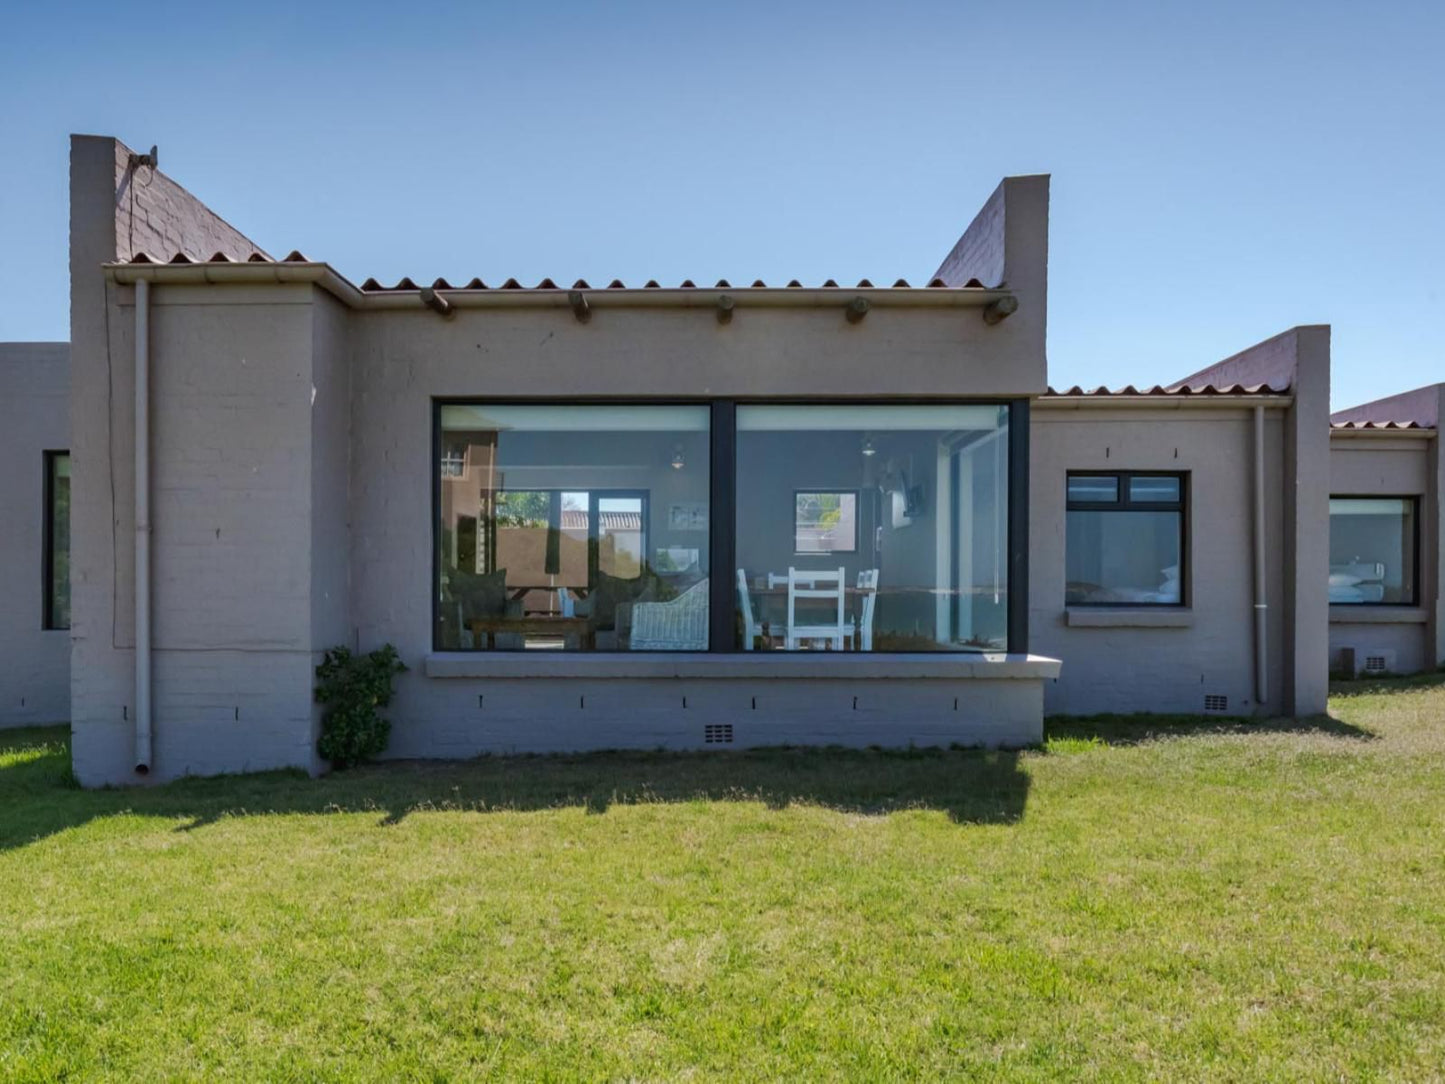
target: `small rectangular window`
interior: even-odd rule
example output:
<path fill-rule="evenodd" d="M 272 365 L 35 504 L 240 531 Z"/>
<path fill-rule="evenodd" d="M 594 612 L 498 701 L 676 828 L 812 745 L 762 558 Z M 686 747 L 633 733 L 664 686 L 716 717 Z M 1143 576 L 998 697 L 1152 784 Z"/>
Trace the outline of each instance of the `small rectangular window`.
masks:
<path fill-rule="evenodd" d="M 858 547 L 857 526 L 857 492 L 796 492 L 795 497 L 794 553 L 799 554 L 822 553 L 855 553 Z"/>
<path fill-rule="evenodd" d="M 1180 479 L 1176 476 L 1131 476 L 1129 480 L 1129 500 L 1134 503 L 1173 503 L 1180 501 Z"/>
<path fill-rule="evenodd" d="M 1184 605 L 1185 553 L 1185 486 L 1182 474 L 1119 472 L 1071 475 L 1067 479 L 1066 548 L 1066 604 L 1078 606 Z"/>
<path fill-rule="evenodd" d="M 1413 605 L 1417 603 L 1417 499 L 1413 497 L 1332 497 L 1330 501 L 1330 562 L 1328 588 L 1330 605 Z"/>
<path fill-rule="evenodd" d="M 69 562 L 70 504 L 70 457 L 68 452 L 46 452 L 45 457 L 44 603 L 44 628 L 58 630 L 70 629 L 70 585 Z"/>
<path fill-rule="evenodd" d="M 1070 476 L 1068 480 L 1068 499 L 1072 502 L 1117 502 L 1119 495 L 1119 480 L 1117 476 Z"/>

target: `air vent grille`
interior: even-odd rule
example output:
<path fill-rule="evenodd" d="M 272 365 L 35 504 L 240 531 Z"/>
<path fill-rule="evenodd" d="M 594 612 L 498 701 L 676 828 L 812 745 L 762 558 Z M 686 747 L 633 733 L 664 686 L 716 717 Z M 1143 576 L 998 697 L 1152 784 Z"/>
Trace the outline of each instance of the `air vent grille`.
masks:
<path fill-rule="evenodd" d="M 704 726 L 704 743 L 709 744 L 728 744 L 734 742 L 733 724 L 710 724 Z"/>
<path fill-rule="evenodd" d="M 1219 694 L 1206 694 L 1204 697 L 1204 710 L 1207 712 L 1224 712 L 1228 710 L 1228 700 L 1227 696 Z"/>
<path fill-rule="evenodd" d="M 1389 661 L 1384 655 L 1367 655 L 1364 660 L 1362 671 L 1368 674 L 1380 674 L 1388 672 L 1389 668 Z"/>

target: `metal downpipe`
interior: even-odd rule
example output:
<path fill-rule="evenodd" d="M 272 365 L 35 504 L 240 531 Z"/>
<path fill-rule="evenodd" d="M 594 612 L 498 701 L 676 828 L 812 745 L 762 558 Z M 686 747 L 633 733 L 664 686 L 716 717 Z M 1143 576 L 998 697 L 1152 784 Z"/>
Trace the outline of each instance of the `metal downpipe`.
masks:
<path fill-rule="evenodd" d="M 1253 458 L 1254 478 L 1253 491 L 1254 637 L 1255 693 L 1256 705 L 1263 708 L 1268 701 L 1267 605 L 1265 495 L 1265 444 L 1264 407 L 1256 404 L 1253 410 Z"/>
<path fill-rule="evenodd" d="M 135 285 L 135 455 L 134 515 L 135 527 L 135 607 L 135 772 L 141 776 L 149 773 L 152 756 L 152 705 L 150 513 L 149 418 L 150 381 L 149 282 L 141 278 Z"/>

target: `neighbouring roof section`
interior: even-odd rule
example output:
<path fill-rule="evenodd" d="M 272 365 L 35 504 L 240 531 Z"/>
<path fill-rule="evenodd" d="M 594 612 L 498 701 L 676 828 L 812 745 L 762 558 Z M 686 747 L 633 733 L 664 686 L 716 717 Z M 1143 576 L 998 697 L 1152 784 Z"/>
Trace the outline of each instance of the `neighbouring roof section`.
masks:
<path fill-rule="evenodd" d="M 421 290 L 425 285 L 434 290 L 460 291 L 511 290 L 557 291 L 607 289 L 664 289 L 657 280 L 649 280 L 640 287 L 630 287 L 616 278 L 604 286 L 596 287 L 580 278 L 569 286 L 560 285 L 549 276 L 532 286 L 527 286 L 512 277 L 499 284 L 489 284 L 477 276 L 464 283 L 454 284 L 443 278 L 438 278 L 428 284 L 419 283 L 408 276 L 390 285 L 384 285 L 374 278 L 367 278 L 358 288 L 364 293 L 378 293 Z M 194 260 L 183 253 L 177 253 L 168 259 L 161 259 L 144 252 L 137 253 L 127 262 L 136 265 L 172 265 L 254 263 L 317 263 L 295 250 L 278 261 L 259 251 L 252 253 L 243 260 L 234 260 L 218 251 L 205 261 Z M 959 284 L 951 284 L 936 276 L 926 283 L 917 286 L 901 278 L 890 284 L 877 285 L 865 278 L 852 287 L 844 287 L 831 278 L 820 284 L 821 289 L 988 289 L 980 280 L 973 278 Z M 684 280 L 675 289 L 745 290 L 749 289 L 806 288 L 797 278 L 783 284 L 769 284 L 761 279 L 735 285 L 723 278 L 714 284 L 699 285 L 691 280 Z"/>
<path fill-rule="evenodd" d="M 1115 389 L 1100 386 L 1092 389 L 1086 389 L 1077 385 L 1062 390 L 1049 387 L 1045 395 L 1063 398 L 1088 398 L 1092 399 L 1154 397 L 1171 398 L 1237 396 L 1275 396 L 1288 394 L 1290 389 L 1262 383 L 1249 385 L 1241 384 L 1216 385 L 1207 383 L 1196 385 L 1154 386 L 1142 388 L 1130 385 Z"/>
<path fill-rule="evenodd" d="M 599 528 L 608 531 L 639 531 L 643 528 L 641 514 L 636 512 L 599 511 Z M 590 512 L 582 509 L 562 509 L 561 514 L 561 530 L 587 530 L 590 526 Z"/>
<path fill-rule="evenodd" d="M 1333 429 L 1383 430 L 1392 429 L 1438 429 L 1445 407 L 1445 383 L 1437 383 L 1335 412 L 1330 416 Z"/>
<path fill-rule="evenodd" d="M 1435 427 L 1426 426 L 1414 421 L 1400 422 L 1391 421 L 1387 422 L 1357 421 L 1336 422 L 1331 421 L 1331 430 L 1349 430 L 1354 431 L 1369 430 L 1373 431 L 1428 430 Z"/>

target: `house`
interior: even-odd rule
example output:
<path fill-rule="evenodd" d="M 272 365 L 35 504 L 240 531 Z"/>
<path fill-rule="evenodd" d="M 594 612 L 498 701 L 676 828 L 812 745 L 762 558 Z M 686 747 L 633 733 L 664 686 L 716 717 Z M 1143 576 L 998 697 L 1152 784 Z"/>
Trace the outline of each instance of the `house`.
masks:
<path fill-rule="evenodd" d="M 319 772 L 313 666 L 326 647 L 395 644 L 412 669 L 398 680 L 390 756 L 428 757 L 615 747 L 721 748 L 783 743 L 1020 745 L 1040 739 L 1044 713 L 1136 710 L 1305 715 L 1324 710 L 1328 669 L 1348 646 L 1365 669 L 1390 636 L 1395 668 L 1440 660 L 1438 412 L 1405 430 L 1330 427 L 1328 328 L 1299 327 L 1170 385 L 1110 392 L 1049 389 L 1046 368 L 1048 178 L 1006 178 L 933 274 L 914 283 L 804 284 L 356 283 L 298 252 L 274 259 L 118 140 L 75 136 L 72 157 L 69 444 L 23 450 L 52 494 L 68 451 L 70 696 L 76 774 L 88 785 L 295 765 Z M 33 537 L 13 553 L 16 580 L 34 583 Z M 1332 603 L 1332 582 L 1353 575 L 1359 599 Z M 1372 620 L 1387 605 L 1402 621 Z"/>
<path fill-rule="evenodd" d="M 1445 462 L 1438 433 L 1445 408 L 1445 383 L 1439 383 L 1333 414 L 1330 435 L 1331 498 L 1330 509 L 1329 648 L 1332 668 L 1349 673 L 1414 672 L 1445 664 L 1445 597 L 1440 580 L 1445 567 L 1445 520 L 1441 512 L 1445 483 Z"/>

